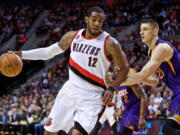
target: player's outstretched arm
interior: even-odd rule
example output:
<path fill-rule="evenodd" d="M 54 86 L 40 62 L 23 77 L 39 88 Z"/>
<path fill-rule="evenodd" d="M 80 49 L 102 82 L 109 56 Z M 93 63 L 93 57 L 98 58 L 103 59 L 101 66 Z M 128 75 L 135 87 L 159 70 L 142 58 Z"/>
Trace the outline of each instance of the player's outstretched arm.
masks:
<path fill-rule="evenodd" d="M 131 87 L 136 96 L 141 100 L 140 110 L 139 125 L 138 125 L 140 129 L 141 129 L 145 130 L 146 128 L 145 116 L 146 114 L 147 100 L 147 96 L 144 91 L 144 90 L 140 84 L 134 84 L 136 85 L 132 85 Z"/>
<path fill-rule="evenodd" d="M 121 46 L 118 41 L 111 37 L 107 40 L 105 47 L 105 50 L 108 57 L 112 58 L 113 62 L 118 66 L 120 70 L 119 71 L 115 76 L 116 76 L 116 79 L 115 80 L 111 82 L 110 86 L 109 86 L 106 91 L 105 89 L 104 95 L 102 99 L 105 105 L 107 105 L 110 101 L 111 103 L 111 101 L 113 97 L 113 92 L 120 84 L 122 82 L 125 80 L 129 69 L 129 65 L 128 63 L 125 55 L 121 48 Z"/>
<path fill-rule="evenodd" d="M 156 87 L 158 85 L 159 81 L 158 77 L 155 75 L 155 72 L 154 74 L 149 76 L 146 80 L 142 80 L 142 84 L 143 83 L 147 85 L 151 85 L 149 86 Z"/>
<path fill-rule="evenodd" d="M 154 87 L 158 85 L 159 81 L 158 77 L 155 75 L 155 73 L 151 75 L 147 78 L 147 79 L 142 81 L 142 83 L 146 84 L 147 85 L 153 86 Z M 130 68 L 128 74 L 128 76 L 130 76 L 136 73 L 136 71 L 134 69 Z M 123 86 L 123 83 L 120 85 Z"/>
<path fill-rule="evenodd" d="M 72 31 L 68 32 L 63 36 L 59 42 L 55 43 L 54 44 L 49 46 L 50 47 L 41 48 L 25 51 L 16 51 L 15 53 L 21 57 L 22 59 L 35 60 L 46 60 L 52 58 L 57 55 L 62 53 L 67 50 L 70 46 L 72 40 L 76 33 L 76 31 Z"/>
<path fill-rule="evenodd" d="M 140 83 L 147 80 L 149 76 L 150 77 L 153 73 L 154 74 L 157 69 L 163 62 L 168 62 L 166 61 L 170 60 L 173 55 L 173 50 L 168 44 L 164 43 L 163 42 L 161 46 L 161 44 L 156 47 L 152 53 L 151 59 L 149 61 L 142 69 L 141 71 L 136 73 L 132 75 L 127 77 L 127 79 L 120 85 L 131 85 L 135 84 Z"/>

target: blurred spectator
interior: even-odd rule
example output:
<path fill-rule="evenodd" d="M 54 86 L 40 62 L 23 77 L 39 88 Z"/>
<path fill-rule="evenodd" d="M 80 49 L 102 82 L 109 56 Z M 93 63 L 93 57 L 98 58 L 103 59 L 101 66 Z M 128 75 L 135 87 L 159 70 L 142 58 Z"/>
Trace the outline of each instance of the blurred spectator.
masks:
<path fill-rule="evenodd" d="M 145 118 L 150 119 L 156 119 L 156 115 L 154 110 L 153 109 L 149 109 L 148 112 L 148 116 Z"/>
<path fill-rule="evenodd" d="M 162 108 L 162 105 L 166 103 L 170 103 L 170 97 L 168 93 L 171 92 L 169 90 L 165 90 L 163 93 L 163 99 L 162 99 L 160 104 L 160 108 Z"/>
<path fill-rule="evenodd" d="M 159 90 L 157 93 L 157 97 L 154 98 L 154 103 L 158 105 L 159 106 L 163 98 L 161 96 L 161 92 Z"/>
<path fill-rule="evenodd" d="M 35 135 L 43 135 L 44 133 L 44 125 L 46 125 L 48 120 L 48 117 L 50 112 L 48 109 L 45 114 L 42 118 L 40 122 L 41 123 L 35 124 L 34 128 L 35 132 Z"/>
<path fill-rule="evenodd" d="M 154 110 L 152 111 L 156 112 L 158 108 L 158 105 L 154 103 L 154 101 L 151 97 L 150 99 L 150 103 L 148 107 L 149 112 L 150 110 Z"/>

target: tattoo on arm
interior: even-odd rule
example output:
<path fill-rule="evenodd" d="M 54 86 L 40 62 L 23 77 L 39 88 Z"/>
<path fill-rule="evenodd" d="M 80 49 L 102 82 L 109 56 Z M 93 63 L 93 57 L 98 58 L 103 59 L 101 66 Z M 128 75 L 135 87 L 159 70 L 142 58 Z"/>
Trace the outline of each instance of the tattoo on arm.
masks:
<path fill-rule="evenodd" d="M 76 31 L 69 31 L 71 32 L 67 32 L 61 39 L 58 43 L 59 47 L 63 50 L 65 51 L 66 50 L 70 47 L 71 43 L 71 42 L 73 39 L 76 33 Z"/>

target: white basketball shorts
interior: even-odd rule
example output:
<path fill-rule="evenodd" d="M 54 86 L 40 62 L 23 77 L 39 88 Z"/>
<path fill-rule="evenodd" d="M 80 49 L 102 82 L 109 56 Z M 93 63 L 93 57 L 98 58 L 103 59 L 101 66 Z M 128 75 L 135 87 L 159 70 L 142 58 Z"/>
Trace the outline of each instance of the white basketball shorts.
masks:
<path fill-rule="evenodd" d="M 77 121 L 84 129 L 89 134 L 94 127 L 96 123 L 98 118 L 98 114 L 101 112 L 102 108 L 102 102 L 101 98 L 102 92 L 94 92 L 86 90 L 79 88 L 74 84 L 73 85 L 71 81 L 67 81 L 59 92 L 57 96 L 54 104 L 49 115 L 49 117 L 51 120 L 49 124 L 45 126 L 45 130 L 49 131 L 50 132 L 56 132 L 60 130 L 65 130 L 63 131 L 68 132 L 73 126 L 75 121 Z"/>
<path fill-rule="evenodd" d="M 108 122 L 112 128 L 113 125 L 116 121 L 114 117 L 115 109 L 114 107 L 108 107 L 108 105 L 105 109 L 105 110 L 102 116 L 100 117 L 99 121 L 102 125 L 107 119 L 108 121 Z"/>

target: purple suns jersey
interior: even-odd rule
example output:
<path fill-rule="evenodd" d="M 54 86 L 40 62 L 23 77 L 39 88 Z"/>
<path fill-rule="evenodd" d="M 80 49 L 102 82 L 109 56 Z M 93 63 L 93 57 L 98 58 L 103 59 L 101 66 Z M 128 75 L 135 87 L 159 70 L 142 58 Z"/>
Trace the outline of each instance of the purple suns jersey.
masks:
<path fill-rule="evenodd" d="M 140 101 L 134 93 L 131 88 L 132 87 L 123 86 L 119 86 L 117 89 L 120 95 L 121 97 L 122 95 L 122 99 L 123 105 L 124 105 L 126 110 L 130 109 L 133 105 L 134 108 L 134 106 L 138 108 L 140 108 Z"/>
<path fill-rule="evenodd" d="M 174 52 L 173 51 L 173 55 L 171 59 L 167 62 L 163 62 L 160 66 L 156 71 L 156 75 L 172 90 L 173 94 L 172 101 L 175 98 L 180 97 L 180 54 L 176 49 L 170 42 L 166 41 L 165 41 L 158 39 L 156 43 L 156 47 L 157 46 L 161 43 L 166 43 L 172 47 Z"/>

